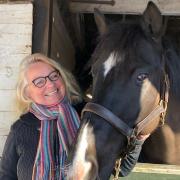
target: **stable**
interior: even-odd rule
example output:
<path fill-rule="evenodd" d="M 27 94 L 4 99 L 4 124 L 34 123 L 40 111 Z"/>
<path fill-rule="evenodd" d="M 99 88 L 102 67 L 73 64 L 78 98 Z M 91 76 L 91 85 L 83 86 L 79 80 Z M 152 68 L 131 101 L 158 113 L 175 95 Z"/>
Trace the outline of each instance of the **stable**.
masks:
<path fill-rule="evenodd" d="M 147 4 L 147 0 L 70 0 L 44 0 L 24 1 L 0 1 L 0 24 L 1 28 L 0 45 L 1 45 L 0 52 L 0 97 L 1 101 L 0 110 L 0 153 L 2 152 L 3 146 L 11 124 L 16 118 L 15 101 L 14 97 L 15 91 L 15 83 L 18 71 L 18 65 L 23 57 L 33 52 L 41 52 L 62 63 L 64 66 L 75 74 L 84 91 L 88 91 L 91 83 L 91 75 L 87 74 L 88 70 L 82 70 L 90 58 L 93 51 L 97 43 L 96 39 L 98 35 L 93 16 L 94 8 L 97 8 L 105 14 L 109 21 L 125 21 L 129 19 L 137 19 L 144 10 Z M 178 166 L 138 164 L 134 171 L 135 173 L 124 179 L 143 179 L 148 177 L 148 179 L 179 179 L 180 175 L 180 169 Z M 171 36 L 179 46 L 179 27 L 180 21 L 179 17 L 180 13 L 180 2 L 177 0 L 154 0 L 164 16 L 169 16 L 168 29 L 167 33 Z"/>

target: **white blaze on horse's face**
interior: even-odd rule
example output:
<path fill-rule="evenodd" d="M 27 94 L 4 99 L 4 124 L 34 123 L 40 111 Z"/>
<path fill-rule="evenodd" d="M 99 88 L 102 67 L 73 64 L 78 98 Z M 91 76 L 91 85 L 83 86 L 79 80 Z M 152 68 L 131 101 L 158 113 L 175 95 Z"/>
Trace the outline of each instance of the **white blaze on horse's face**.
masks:
<path fill-rule="evenodd" d="M 76 152 L 74 157 L 72 165 L 69 170 L 68 175 L 68 180 L 89 180 L 90 172 L 95 160 L 95 164 L 97 165 L 96 158 L 96 153 L 95 153 L 91 153 L 95 155 L 92 157 L 87 157 L 89 152 L 91 151 L 92 152 L 92 149 L 95 150 L 95 143 L 93 131 L 92 127 L 89 127 L 88 122 L 84 127 L 80 133 L 80 135 L 78 138 L 78 143 L 76 148 Z"/>
<path fill-rule="evenodd" d="M 116 65 L 116 62 L 114 53 L 111 53 L 107 60 L 105 61 L 103 65 L 104 65 L 104 77 L 106 77 L 106 76 L 111 69 Z"/>

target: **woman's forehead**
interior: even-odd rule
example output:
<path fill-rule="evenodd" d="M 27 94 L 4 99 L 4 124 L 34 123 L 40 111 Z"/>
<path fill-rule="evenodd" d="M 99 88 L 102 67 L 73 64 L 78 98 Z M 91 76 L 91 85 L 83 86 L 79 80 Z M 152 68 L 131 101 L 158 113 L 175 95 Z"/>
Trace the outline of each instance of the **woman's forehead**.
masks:
<path fill-rule="evenodd" d="M 28 68 L 27 69 L 26 73 L 27 79 L 30 79 L 31 80 L 38 77 L 43 76 L 41 77 L 46 76 L 55 69 L 55 68 L 48 64 L 40 61 L 30 64 Z"/>

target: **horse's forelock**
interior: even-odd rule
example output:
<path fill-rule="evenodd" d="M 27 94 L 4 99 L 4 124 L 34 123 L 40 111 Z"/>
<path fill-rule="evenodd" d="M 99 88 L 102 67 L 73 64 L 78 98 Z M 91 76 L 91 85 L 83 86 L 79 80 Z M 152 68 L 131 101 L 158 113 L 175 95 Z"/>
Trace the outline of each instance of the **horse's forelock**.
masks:
<path fill-rule="evenodd" d="M 141 38 L 146 38 L 146 34 L 143 31 L 140 25 L 136 24 L 121 24 L 117 23 L 110 28 L 108 33 L 101 37 L 101 38 L 92 56 L 90 61 L 92 67 L 100 67 L 98 66 L 104 63 L 105 64 L 111 61 L 111 65 L 117 63 L 121 63 L 119 62 L 127 61 L 124 63 L 128 64 L 132 63 L 130 58 L 124 58 L 128 56 L 129 56 L 131 48 L 132 49 L 134 49 Z M 108 69 L 103 74 L 107 74 Z"/>

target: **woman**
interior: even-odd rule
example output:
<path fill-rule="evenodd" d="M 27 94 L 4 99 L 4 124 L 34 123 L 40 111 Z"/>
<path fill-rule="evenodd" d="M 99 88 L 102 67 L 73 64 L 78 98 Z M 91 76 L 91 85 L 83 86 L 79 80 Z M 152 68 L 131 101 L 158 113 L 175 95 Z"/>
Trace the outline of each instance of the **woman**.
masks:
<path fill-rule="evenodd" d="M 71 104 L 76 104 L 82 100 L 79 88 L 75 80 L 71 74 L 67 72 L 64 68 L 54 61 L 41 54 L 34 54 L 25 58 L 20 65 L 20 72 L 17 87 L 17 102 L 22 115 L 21 115 L 19 120 L 15 122 L 12 126 L 5 145 L 1 161 L 0 170 L 0 180 L 12 180 L 16 179 L 23 180 L 28 180 L 32 179 L 37 180 L 46 180 L 65 179 L 66 175 L 66 168 L 65 161 L 71 144 L 74 142 L 79 124 L 79 119 L 77 114 Z"/>

